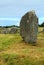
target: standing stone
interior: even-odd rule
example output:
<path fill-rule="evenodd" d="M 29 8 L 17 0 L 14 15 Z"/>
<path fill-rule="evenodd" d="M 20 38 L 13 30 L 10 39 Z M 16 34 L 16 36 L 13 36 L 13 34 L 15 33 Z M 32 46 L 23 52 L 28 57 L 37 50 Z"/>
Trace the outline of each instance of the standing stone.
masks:
<path fill-rule="evenodd" d="M 37 37 L 38 27 L 38 18 L 35 13 L 35 11 L 29 11 L 31 12 L 27 12 L 24 16 L 23 15 L 20 23 L 20 34 L 25 42 L 32 42 L 32 43 L 37 41 Z"/>

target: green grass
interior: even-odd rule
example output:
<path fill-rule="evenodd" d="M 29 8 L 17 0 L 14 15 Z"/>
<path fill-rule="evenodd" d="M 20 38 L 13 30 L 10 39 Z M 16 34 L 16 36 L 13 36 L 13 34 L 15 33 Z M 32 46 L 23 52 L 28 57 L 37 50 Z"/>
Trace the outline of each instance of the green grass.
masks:
<path fill-rule="evenodd" d="M 20 38 L 19 34 L 0 34 L 0 52 L 1 50 L 5 50 L 5 48 L 8 48 L 11 44 L 15 43 L 18 43 L 20 39 Z"/>
<path fill-rule="evenodd" d="M 44 65 L 44 59 L 36 59 L 38 58 L 35 59 L 31 57 L 23 55 L 20 56 L 19 54 L 2 54 L 1 56 L 0 54 L 1 57 L 2 65 Z"/>
<path fill-rule="evenodd" d="M 36 46 L 34 46 L 30 43 L 26 43 L 23 41 L 22 40 L 22 39 L 19 33 L 15 34 L 0 34 L 0 65 L 44 65 L 44 34 L 41 32 L 39 33 L 38 34 Z M 43 30 L 41 29 L 43 28 L 39 28 L 39 31 Z"/>

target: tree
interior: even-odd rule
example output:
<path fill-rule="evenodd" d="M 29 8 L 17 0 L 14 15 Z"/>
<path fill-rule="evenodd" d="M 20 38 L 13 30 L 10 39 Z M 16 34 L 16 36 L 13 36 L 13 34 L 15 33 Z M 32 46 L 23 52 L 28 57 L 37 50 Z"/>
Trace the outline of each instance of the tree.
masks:
<path fill-rule="evenodd" d="M 40 25 L 38 26 L 40 27 L 44 27 L 44 22 Z"/>

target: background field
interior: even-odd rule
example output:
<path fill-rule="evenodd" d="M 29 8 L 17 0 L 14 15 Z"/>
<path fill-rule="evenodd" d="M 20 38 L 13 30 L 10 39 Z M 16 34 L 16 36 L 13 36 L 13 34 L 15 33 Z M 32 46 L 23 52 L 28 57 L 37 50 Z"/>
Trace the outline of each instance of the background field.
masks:
<path fill-rule="evenodd" d="M 41 32 L 43 28 L 39 28 L 39 34 L 38 32 L 37 42 L 35 46 L 32 45 L 34 44 L 28 43 L 24 43 L 26 42 L 22 41 L 22 39 L 19 33 L 13 34 L 0 34 L 0 65 L 44 65 L 44 34 Z"/>

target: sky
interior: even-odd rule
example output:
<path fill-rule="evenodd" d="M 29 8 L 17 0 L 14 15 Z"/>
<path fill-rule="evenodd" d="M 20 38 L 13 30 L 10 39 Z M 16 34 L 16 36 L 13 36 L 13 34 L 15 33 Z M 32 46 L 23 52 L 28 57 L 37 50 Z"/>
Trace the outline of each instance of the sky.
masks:
<path fill-rule="evenodd" d="M 38 15 L 39 21 L 38 23 L 41 24 L 43 21 L 44 23 L 44 0 L 0 0 L 0 26 L 13 25 L 19 25 L 20 23 L 21 17 L 27 12 L 31 10 L 35 10 L 37 17 Z"/>

